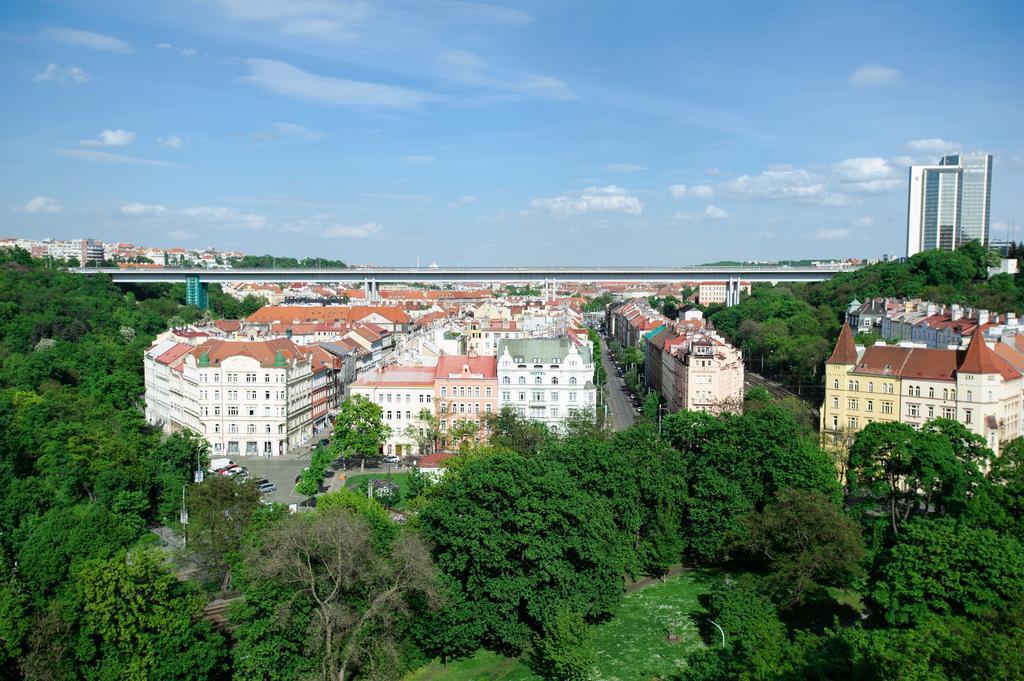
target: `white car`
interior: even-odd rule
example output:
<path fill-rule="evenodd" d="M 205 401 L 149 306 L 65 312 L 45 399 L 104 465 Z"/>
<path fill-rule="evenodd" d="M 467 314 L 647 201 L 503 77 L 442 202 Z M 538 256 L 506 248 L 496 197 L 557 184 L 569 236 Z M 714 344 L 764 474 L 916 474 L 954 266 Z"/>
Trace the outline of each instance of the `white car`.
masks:
<path fill-rule="evenodd" d="M 387 454 L 382 457 L 382 463 L 388 463 L 395 464 L 400 463 L 401 459 L 397 455 L 393 454 Z"/>

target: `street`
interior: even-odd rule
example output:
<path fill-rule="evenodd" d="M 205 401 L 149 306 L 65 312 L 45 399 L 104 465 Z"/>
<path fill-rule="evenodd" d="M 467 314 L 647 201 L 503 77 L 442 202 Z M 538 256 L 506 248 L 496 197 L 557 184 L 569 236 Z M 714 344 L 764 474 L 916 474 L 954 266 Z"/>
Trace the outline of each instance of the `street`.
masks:
<path fill-rule="evenodd" d="M 636 423 L 636 415 L 632 403 L 625 391 L 625 387 L 622 378 L 617 375 L 614 363 L 608 350 L 606 341 L 602 336 L 601 341 L 601 359 L 608 378 L 607 387 L 607 402 L 611 419 L 612 428 L 617 431 L 628 429 Z"/>

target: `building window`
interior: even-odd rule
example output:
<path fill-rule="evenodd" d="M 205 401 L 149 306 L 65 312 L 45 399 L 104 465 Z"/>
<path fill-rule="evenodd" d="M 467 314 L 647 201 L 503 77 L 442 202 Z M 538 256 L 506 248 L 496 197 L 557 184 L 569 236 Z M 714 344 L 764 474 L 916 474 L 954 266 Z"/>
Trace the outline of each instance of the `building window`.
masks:
<path fill-rule="evenodd" d="M 543 401 L 544 399 L 544 393 L 542 392 L 533 392 L 532 397 L 533 397 L 533 401 Z"/>
<path fill-rule="evenodd" d="M 951 407 L 943 407 L 942 414 L 943 418 L 950 419 L 954 419 L 954 409 Z"/>
<path fill-rule="evenodd" d="M 446 397 L 447 395 L 447 390 L 445 386 L 441 386 L 440 391 L 440 396 L 442 397 Z"/>
<path fill-rule="evenodd" d="M 833 379 L 833 389 L 839 390 L 839 379 Z"/>
<path fill-rule="evenodd" d="M 849 420 L 849 428 L 854 429 L 858 428 L 858 418 L 856 417 L 850 417 Z"/>
<path fill-rule="evenodd" d="M 873 382 L 869 382 L 868 385 L 868 392 L 873 392 Z"/>
<path fill-rule="evenodd" d="M 972 396 L 972 391 L 967 391 L 966 395 L 966 399 L 968 402 L 972 402 L 973 401 Z"/>
<path fill-rule="evenodd" d="M 839 397 L 837 396 L 833 396 L 832 399 L 832 407 L 838 409 L 839 407 Z"/>
<path fill-rule="evenodd" d="M 256 428 L 255 424 L 249 423 L 247 426 L 247 433 L 252 434 L 256 432 Z"/>
<path fill-rule="evenodd" d="M 231 433 L 237 433 L 238 431 L 237 424 L 231 422 L 228 426 L 228 432 Z"/>
<path fill-rule="evenodd" d="M 526 384 L 526 380 L 525 376 L 520 376 L 518 381 L 520 385 Z"/>
<path fill-rule="evenodd" d="M 838 416 L 834 415 L 832 417 L 832 429 L 833 431 L 838 430 L 839 426 L 838 425 Z"/>
<path fill-rule="evenodd" d="M 249 383 L 255 383 L 257 380 L 257 374 L 253 373 L 246 373 L 245 378 L 246 382 Z"/>
<path fill-rule="evenodd" d="M 540 377 L 539 375 L 535 377 L 535 384 L 542 384 L 543 380 L 541 375 Z"/>
<path fill-rule="evenodd" d="M 930 398 L 934 398 L 935 394 L 934 388 L 929 386 L 928 391 L 928 397 Z"/>
<path fill-rule="evenodd" d="M 883 414 L 893 414 L 893 402 L 887 402 L 882 402 L 881 409 Z"/>
<path fill-rule="evenodd" d="M 848 402 L 848 408 L 851 410 L 856 410 L 859 408 L 859 404 L 857 399 L 849 399 Z"/>
<path fill-rule="evenodd" d="M 966 409 L 965 412 L 965 424 L 971 424 L 972 422 L 972 410 L 970 409 Z"/>
<path fill-rule="evenodd" d="M 569 382 L 570 385 L 576 385 L 577 383 L 577 379 L 575 376 L 571 376 L 573 377 L 570 377 Z"/>
<path fill-rule="evenodd" d="M 492 397 L 492 388 L 488 385 L 485 390 L 485 396 L 488 397 Z"/>
<path fill-rule="evenodd" d="M 237 416 L 239 413 L 239 407 L 236 405 L 229 405 L 227 408 L 227 415 L 232 416 Z"/>
<path fill-rule="evenodd" d="M 577 397 L 577 393 L 574 391 L 570 391 L 569 394 L 569 401 L 571 402 L 575 402 Z"/>
<path fill-rule="evenodd" d="M 873 400 L 867 400 L 866 403 L 866 411 L 871 412 L 873 411 Z"/>
<path fill-rule="evenodd" d="M 555 377 L 552 377 L 551 382 L 553 385 L 557 385 L 559 382 L 559 380 L 557 376 L 553 376 Z"/>
<path fill-rule="evenodd" d="M 492 407 L 491 403 L 487 403 L 485 406 L 485 413 L 489 414 L 492 413 Z"/>
<path fill-rule="evenodd" d="M 927 408 L 927 418 L 930 419 L 934 417 L 934 407 L 930 404 Z"/>
<path fill-rule="evenodd" d="M 558 397 L 559 393 L 556 391 L 552 391 L 551 394 L 551 401 L 558 401 Z"/>
<path fill-rule="evenodd" d="M 510 384 L 511 382 L 510 377 L 508 376 L 504 376 L 502 379 L 502 383 L 505 384 Z"/>
<path fill-rule="evenodd" d="M 511 393 L 507 391 L 503 391 L 501 395 L 501 398 L 503 402 L 507 402 L 511 400 Z"/>
<path fill-rule="evenodd" d="M 525 401 L 526 399 L 526 393 L 524 392 L 519 392 L 519 401 Z"/>
<path fill-rule="evenodd" d="M 920 413 L 919 404 L 907 404 L 907 417 L 919 417 Z"/>

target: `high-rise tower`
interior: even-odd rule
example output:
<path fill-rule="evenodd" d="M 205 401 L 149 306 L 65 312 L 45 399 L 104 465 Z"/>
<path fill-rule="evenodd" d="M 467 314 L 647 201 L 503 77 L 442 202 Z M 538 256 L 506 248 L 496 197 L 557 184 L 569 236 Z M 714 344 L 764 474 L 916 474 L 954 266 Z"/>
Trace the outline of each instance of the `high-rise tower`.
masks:
<path fill-rule="evenodd" d="M 976 240 L 987 246 L 989 239 L 989 220 L 992 156 L 984 152 L 950 154 L 943 157 L 937 165 L 910 166 L 908 205 L 907 257 L 922 251 L 935 249 L 952 250 L 963 243 Z"/>

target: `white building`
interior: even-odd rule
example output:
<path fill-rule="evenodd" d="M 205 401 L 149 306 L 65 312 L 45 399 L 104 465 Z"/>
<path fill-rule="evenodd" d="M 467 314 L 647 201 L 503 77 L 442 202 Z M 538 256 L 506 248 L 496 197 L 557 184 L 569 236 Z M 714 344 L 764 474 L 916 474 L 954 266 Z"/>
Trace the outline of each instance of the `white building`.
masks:
<path fill-rule="evenodd" d="M 213 455 L 248 456 L 267 456 L 284 454 L 309 440 L 313 433 L 312 412 L 312 353 L 283 338 L 266 341 L 244 342 L 209 340 L 197 346 L 167 340 L 156 343 L 145 354 L 146 394 L 146 419 L 152 424 L 161 426 L 167 433 L 187 427 L 209 441 Z"/>
<path fill-rule="evenodd" d="M 596 389 L 593 383 L 594 367 L 591 350 L 584 346 L 578 346 L 569 339 L 564 338 L 533 338 L 501 341 L 498 350 L 498 377 L 499 407 L 511 406 L 521 415 L 558 428 L 573 411 L 580 410 L 594 411 L 596 404 Z"/>
<path fill-rule="evenodd" d="M 404 456 L 417 453 L 417 440 L 409 434 L 410 428 L 420 433 L 425 433 L 427 426 L 418 415 L 425 409 L 434 414 L 434 384 L 435 366 L 391 366 L 365 373 L 349 386 L 351 395 L 361 395 L 380 406 L 383 412 L 383 423 L 392 430 L 384 446 L 384 453 Z"/>

